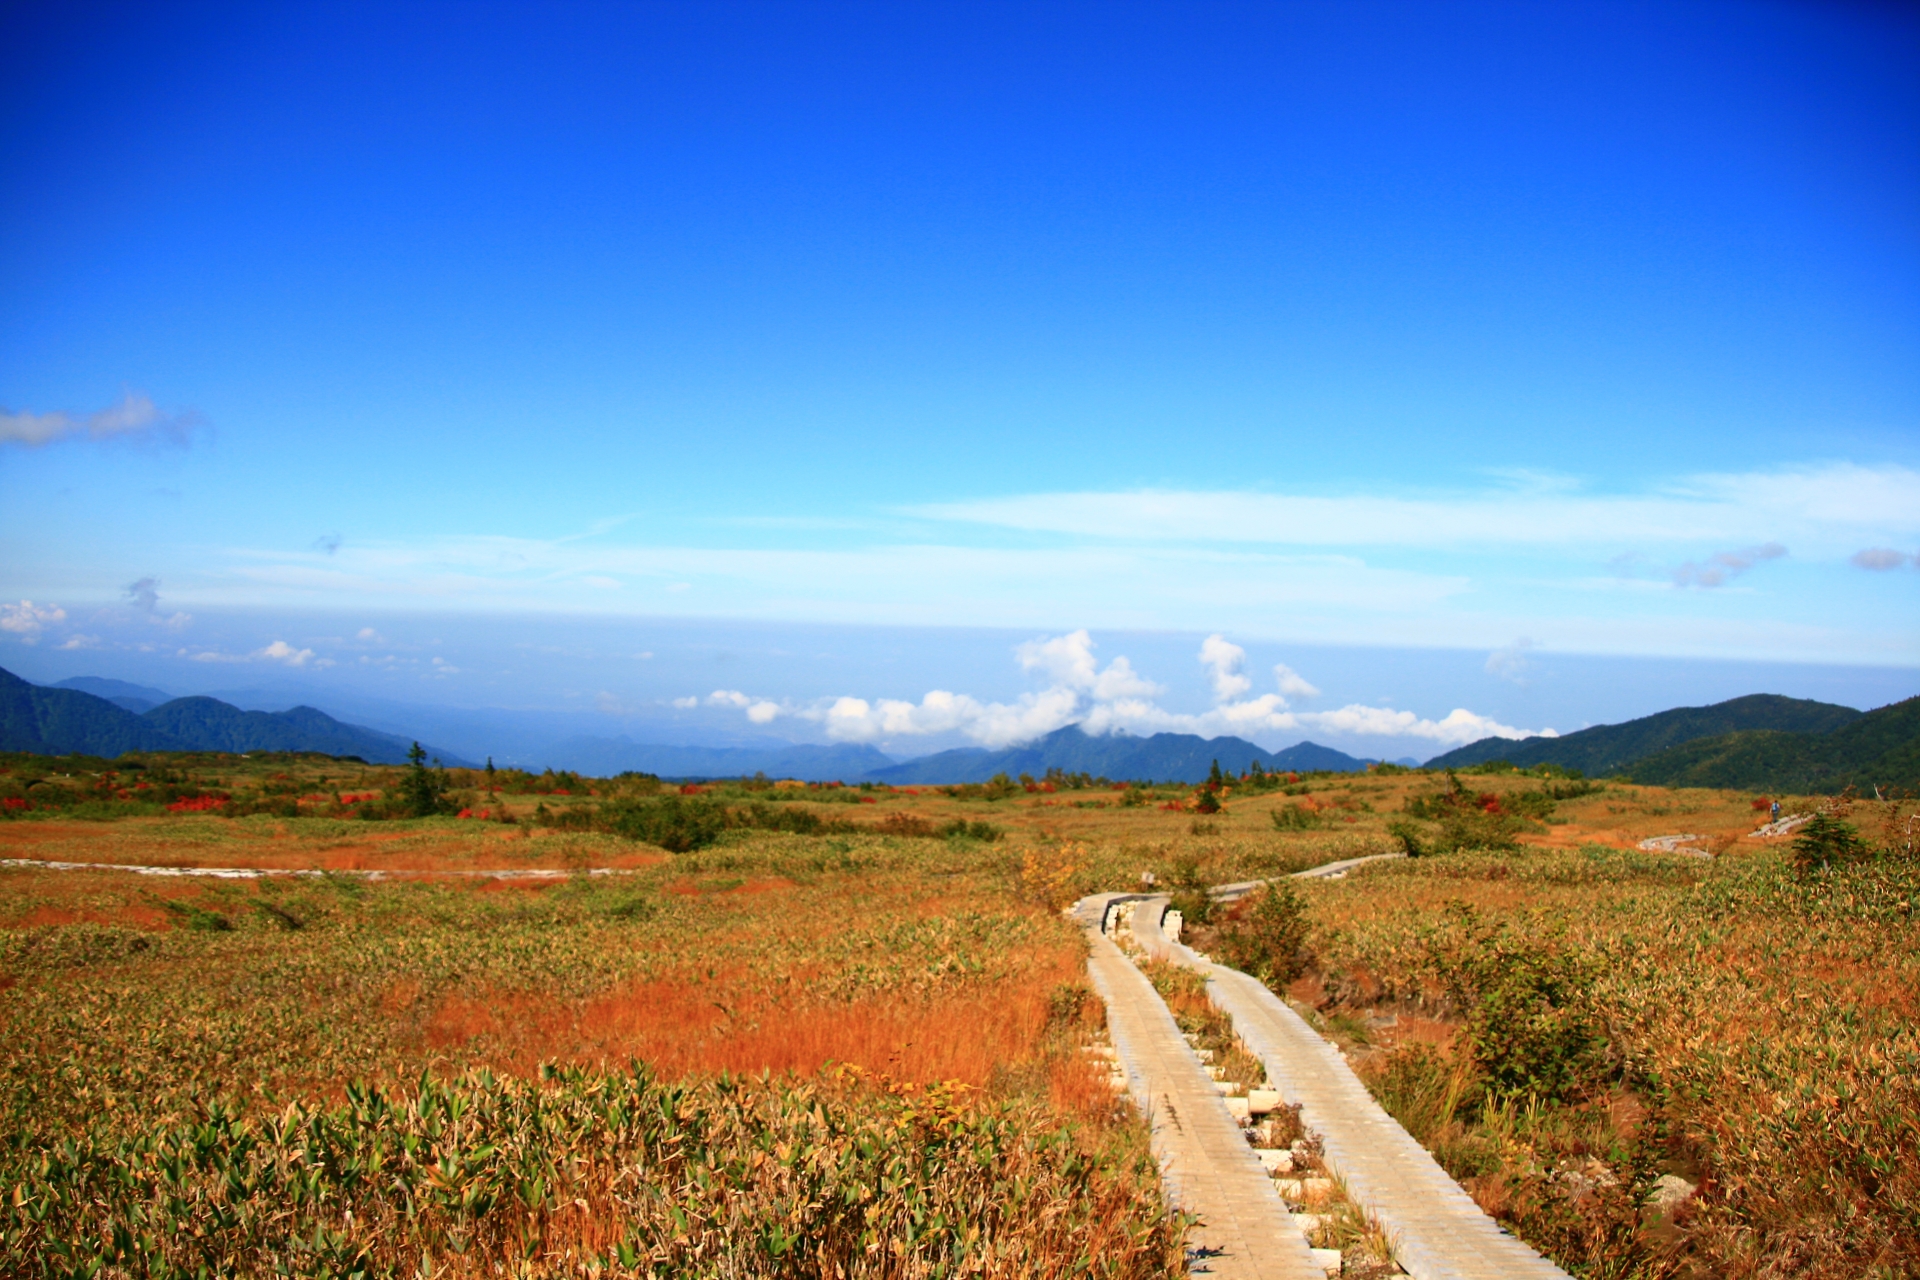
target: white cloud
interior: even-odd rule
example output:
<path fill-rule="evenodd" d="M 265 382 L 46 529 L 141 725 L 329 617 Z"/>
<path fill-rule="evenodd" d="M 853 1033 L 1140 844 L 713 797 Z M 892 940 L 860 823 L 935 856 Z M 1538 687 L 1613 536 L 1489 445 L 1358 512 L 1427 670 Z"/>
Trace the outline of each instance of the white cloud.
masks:
<path fill-rule="evenodd" d="M 738 690 L 716 690 L 707 700 L 709 705 L 734 708 L 744 710 L 752 724 L 770 724 L 782 711 L 781 705 L 769 700 L 751 698 Z"/>
<path fill-rule="evenodd" d="M 1227 641 L 1222 635 L 1217 633 L 1207 637 L 1202 644 L 1199 655 L 1202 665 L 1208 669 L 1216 700 L 1226 702 L 1249 691 L 1253 683 L 1241 671 L 1246 655 L 1244 649 Z"/>
<path fill-rule="evenodd" d="M 127 390 L 119 401 L 93 414 L 77 416 L 61 412 L 38 414 L 0 410 L 0 442 L 37 448 L 68 437 L 83 435 L 94 440 L 125 439 L 160 440 L 179 445 L 187 444 L 194 428 L 200 424 L 199 416 L 191 411 L 174 415 L 164 414 L 145 393 Z"/>
<path fill-rule="evenodd" d="M 386 639 L 372 627 L 368 626 L 360 629 L 356 634 L 356 639 L 368 644 L 383 645 L 388 643 Z"/>
<path fill-rule="evenodd" d="M 1484 668 L 1487 673 L 1521 686 L 1528 684 L 1533 665 L 1526 655 L 1528 651 L 1536 646 L 1536 642 L 1526 637 L 1520 637 L 1510 644 L 1494 651 L 1487 658 Z"/>
<path fill-rule="evenodd" d="M 699 701 L 698 697 L 689 696 L 673 699 L 671 705 L 678 709 L 686 710 L 698 707 Z"/>
<path fill-rule="evenodd" d="M 1557 737 L 1553 729 L 1531 731 L 1515 728 L 1463 709 L 1456 709 L 1439 721 L 1423 719 L 1410 712 L 1354 704 L 1332 711 L 1301 718 L 1324 731 L 1360 736 L 1421 738 L 1449 746 L 1461 745 L 1487 737 L 1498 737 L 1516 739 L 1532 736 Z"/>
<path fill-rule="evenodd" d="M 1715 554 L 1702 563 L 1687 562 L 1673 573 L 1675 585 L 1708 588 L 1718 587 L 1750 570 L 1758 564 L 1787 556 L 1787 548 L 1775 541 L 1764 544 Z"/>
<path fill-rule="evenodd" d="M 1319 696 L 1320 690 L 1285 664 L 1276 664 L 1273 670 L 1281 694 L 1287 697 L 1309 699 Z"/>
<path fill-rule="evenodd" d="M 275 662 L 298 668 L 310 665 L 317 669 L 334 666 L 333 659 L 317 658 L 313 649 L 297 648 L 282 640 L 276 640 L 260 649 L 241 655 L 227 654 L 217 650 L 205 650 L 191 654 L 185 649 L 180 650 L 178 656 L 201 663 L 222 663 Z"/>
<path fill-rule="evenodd" d="M 297 649 L 283 641 L 277 640 L 251 655 L 255 659 L 280 662 L 293 667 L 304 666 L 315 657 L 314 652 L 310 647 Z"/>
<path fill-rule="evenodd" d="M 1093 654 L 1095 644 L 1085 628 L 1059 637 L 1026 642 L 1016 648 L 1016 657 L 1023 669 L 1044 672 L 1058 685 L 1087 693 L 1099 700 L 1138 696 L 1157 696 L 1163 689 L 1134 672 L 1127 658 L 1119 657 L 1101 671 Z"/>
<path fill-rule="evenodd" d="M 1170 711 L 1154 701 L 1161 689 L 1138 676 L 1123 657 L 1099 670 L 1092 656 L 1093 643 L 1085 630 L 1021 644 L 1014 653 L 1021 666 L 1049 677 L 1049 687 L 1008 702 L 987 702 L 945 690 L 929 691 L 919 702 L 842 696 L 794 709 L 735 690 L 717 690 L 705 700 L 711 706 L 743 710 L 754 723 L 766 723 L 782 713 L 822 725 L 830 740 L 867 742 L 956 732 L 993 749 L 1031 740 L 1073 723 L 1096 735 L 1117 731 L 1194 733 L 1205 736 L 1276 735 L 1313 729 L 1348 736 L 1416 737 L 1454 746 L 1488 736 L 1526 737 L 1528 733 L 1459 708 L 1440 721 L 1378 707 L 1350 706 L 1324 713 L 1293 712 L 1282 693 L 1239 699 L 1252 685 L 1240 672 L 1246 652 L 1220 635 L 1209 636 L 1198 657 L 1219 696 L 1215 706 L 1199 715 Z M 1283 663 L 1274 669 L 1280 687 L 1299 696 L 1317 696 L 1318 690 Z M 675 706 L 694 706 L 695 699 L 683 699 Z"/>
<path fill-rule="evenodd" d="M 1909 555 L 1890 548 L 1874 547 L 1861 550 L 1850 557 L 1850 563 L 1856 567 L 1872 571 L 1886 571 L 1896 569 L 1910 563 L 1920 566 L 1920 555 Z"/>
<path fill-rule="evenodd" d="M 0 603 L 0 631 L 16 635 L 23 644 L 36 644 L 45 628 L 65 621 L 67 615 L 59 605 L 36 606 L 32 601 L 24 599 L 17 604 Z"/>
<path fill-rule="evenodd" d="M 101 647 L 101 637 L 76 633 L 69 637 L 57 647 L 62 650 L 81 650 L 96 649 Z"/>
<path fill-rule="evenodd" d="M 1258 545 L 1435 547 L 1471 544 L 1531 547 L 1542 543 L 1645 544 L 1716 541 L 1822 528 L 1920 529 L 1920 471 L 1898 465 L 1871 467 L 1835 463 L 1774 472 L 1695 475 L 1636 493 L 1588 494 L 1564 479 L 1509 477 L 1506 486 L 1472 492 L 1417 496 L 1268 494 L 1230 491 L 1162 491 L 1047 493 L 909 508 L 909 514 L 949 521 L 1131 541 L 1178 542 L 1220 541 Z"/>

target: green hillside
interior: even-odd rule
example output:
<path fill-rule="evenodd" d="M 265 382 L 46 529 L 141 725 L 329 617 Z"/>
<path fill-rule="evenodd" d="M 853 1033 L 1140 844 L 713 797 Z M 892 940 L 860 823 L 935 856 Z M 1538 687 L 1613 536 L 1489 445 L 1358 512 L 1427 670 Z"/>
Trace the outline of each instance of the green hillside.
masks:
<path fill-rule="evenodd" d="M 1637 762 L 1629 772 L 1634 781 L 1653 785 L 1713 787 L 1797 793 L 1831 793 L 1852 785 L 1867 793 L 1874 787 L 1920 791 L 1920 696 L 1872 711 L 1831 732 L 1814 734 L 1765 731 L 1738 732 L 1692 741 Z"/>
<path fill-rule="evenodd" d="M 78 690 L 38 687 L 5 670 L 0 670 L 0 749 L 54 755 L 77 753 L 112 758 L 128 751 L 177 750 L 184 746 L 161 728 L 100 697 Z"/>
<path fill-rule="evenodd" d="M 1614 725 L 1596 726 L 1555 738 L 1483 739 L 1426 761 L 1427 768 L 1463 767 L 1501 759 L 1525 767 L 1550 763 L 1597 777 L 1618 773 L 1644 759 L 1694 741 L 1750 731 L 1775 731 L 1790 734 L 1825 734 L 1860 719 L 1862 713 L 1846 706 L 1758 693 L 1703 707 L 1678 708 Z"/>

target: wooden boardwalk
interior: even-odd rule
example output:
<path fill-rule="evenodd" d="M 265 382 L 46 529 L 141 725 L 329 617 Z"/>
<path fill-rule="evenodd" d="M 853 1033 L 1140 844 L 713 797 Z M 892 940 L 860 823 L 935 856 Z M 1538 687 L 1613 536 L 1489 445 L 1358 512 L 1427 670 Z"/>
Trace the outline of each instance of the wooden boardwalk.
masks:
<path fill-rule="evenodd" d="M 1340 1053 L 1280 999 L 1250 975 L 1202 959 L 1190 949 L 1165 937 L 1161 925 L 1168 899 L 1156 897 L 1137 900 L 1131 927 L 1144 948 L 1204 973 L 1213 1003 L 1232 1019 L 1237 1035 L 1264 1063 L 1270 1088 L 1278 1090 L 1287 1104 L 1300 1106 L 1302 1123 L 1321 1138 L 1325 1166 L 1344 1184 L 1348 1197 L 1386 1228 L 1396 1262 L 1417 1280 L 1568 1280 L 1567 1273 L 1499 1226 L 1374 1099 Z M 1329 866 L 1302 875 L 1328 874 L 1339 869 Z"/>
<path fill-rule="evenodd" d="M 1324 1280 L 1325 1272 L 1314 1261 L 1304 1236 L 1293 1225 L 1287 1208 L 1152 984 L 1101 930 L 1110 894 L 1084 900 L 1075 911 L 1089 938 L 1089 976 L 1107 1008 L 1109 1036 L 1127 1078 L 1130 1095 L 1151 1126 L 1152 1146 L 1170 1202 L 1202 1218 L 1187 1238 L 1190 1273 L 1233 1280 Z"/>

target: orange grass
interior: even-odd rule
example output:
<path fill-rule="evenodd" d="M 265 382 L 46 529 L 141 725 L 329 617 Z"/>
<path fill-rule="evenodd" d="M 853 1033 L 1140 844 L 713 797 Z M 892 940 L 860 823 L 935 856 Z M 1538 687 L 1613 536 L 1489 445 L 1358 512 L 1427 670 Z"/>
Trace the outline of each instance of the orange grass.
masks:
<path fill-rule="evenodd" d="M 566 1007 L 536 993 L 491 993 L 447 996 L 434 1011 L 424 1031 L 429 1047 L 520 1074 L 529 1073 L 544 1061 L 606 1064 L 639 1059 L 667 1078 L 718 1072 L 813 1074 L 829 1063 L 850 1065 L 905 1081 L 925 1083 L 954 1080 L 984 1087 L 1000 1069 L 1039 1057 L 1048 1023 L 1048 996 L 1054 986 L 1074 978 L 1074 966 L 1063 962 L 1032 971 L 1021 981 L 924 1001 L 877 995 L 842 1004 L 791 1005 L 764 993 L 741 994 L 722 982 L 659 981 L 644 983 Z"/>

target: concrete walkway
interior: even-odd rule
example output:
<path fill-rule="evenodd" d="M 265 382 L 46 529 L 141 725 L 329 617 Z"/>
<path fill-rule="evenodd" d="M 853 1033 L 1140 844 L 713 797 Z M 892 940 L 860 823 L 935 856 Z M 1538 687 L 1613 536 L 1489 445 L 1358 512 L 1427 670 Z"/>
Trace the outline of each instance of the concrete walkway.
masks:
<path fill-rule="evenodd" d="M 1109 1036 L 1128 1081 L 1129 1094 L 1150 1124 L 1152 1147 L 1170 1202 L 1202 1218 L 1187 1238 L 1191 1274 L 1240 1280 L 1324 1280 L 1325 1272 L 1313 1260 L 1304 1236 L 1293 1226 L 1289 1211 L 1154 987 L 1101 930 L 1111 899 L 1125 895 L 1099 895 L 1083 900 L 1074 911 L 1090 942 L 1089 975 L 1107 1010 Z"/>
<path fill-rule="evenodd" d="M 1545 1280 L 1568 1280 L 1568 1274 L 1500 1227 L 1374 1099 L 1340 1053 L 1279 998 L 1252 976 L 1202 959 L 1190 949 L 1166 937 L 1161 927 L 1168 899 L 1157 897 L 1138 901 L 1131 925 L 1149 954 L 1163 956 L 1204 973 L 1212 1002 L 1232 1019 L 1237 1035 L 1264 1063 L 1270 1088 L 1277 1089 L 1287 1104 L 1300 1106 L 1302 1123 L 1321 1138 L 1324 1164 L 1344 1185 L 1349 1198 L 1385 1227 L 1398 1265 L 1418 1280 L 1495 1280 L 1506 1277 Z"/>

